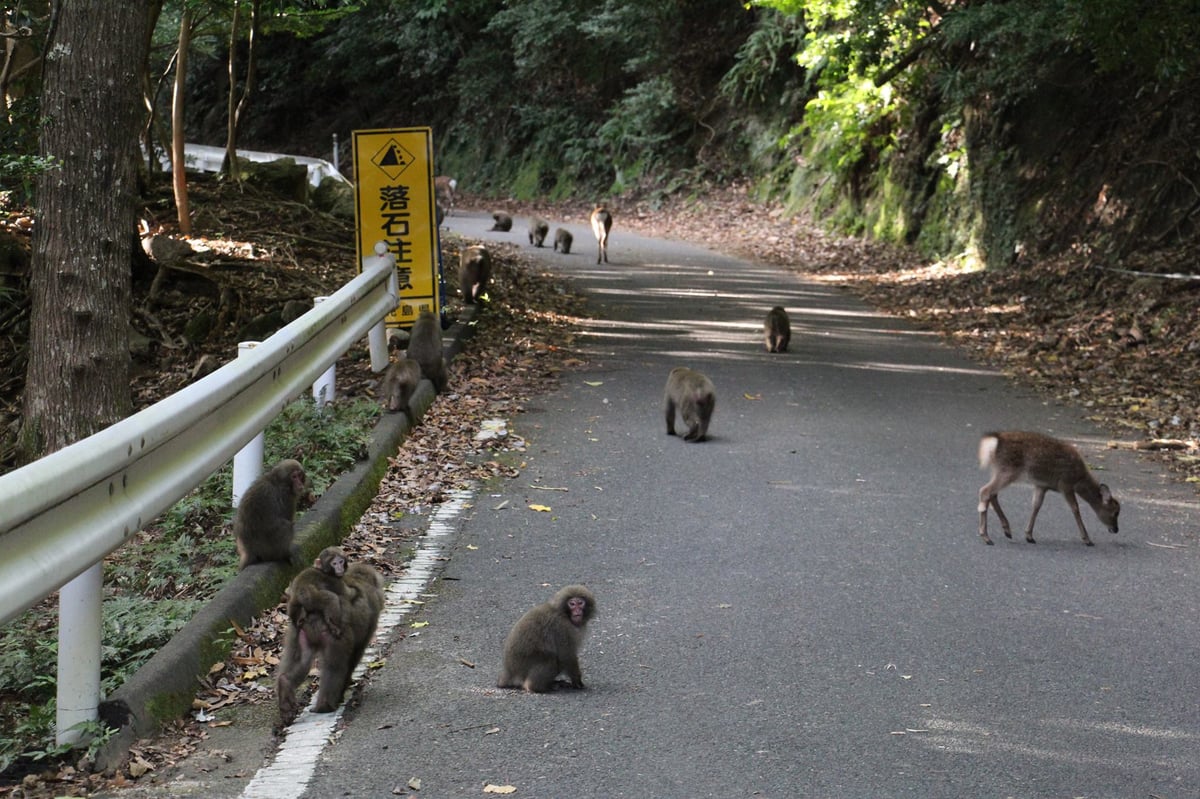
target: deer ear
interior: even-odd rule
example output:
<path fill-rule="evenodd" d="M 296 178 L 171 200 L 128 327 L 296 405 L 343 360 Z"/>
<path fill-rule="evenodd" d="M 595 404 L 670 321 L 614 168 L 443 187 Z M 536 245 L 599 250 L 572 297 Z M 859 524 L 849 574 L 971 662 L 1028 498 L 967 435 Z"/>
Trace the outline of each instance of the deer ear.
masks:
<path fill-rule="evenodd" d="M 1112 497 L 1109 487 L 1105 484 L 1100 484 L 1099 488 L 1102 501 L 1107 502 L 1111 501 Z"/>

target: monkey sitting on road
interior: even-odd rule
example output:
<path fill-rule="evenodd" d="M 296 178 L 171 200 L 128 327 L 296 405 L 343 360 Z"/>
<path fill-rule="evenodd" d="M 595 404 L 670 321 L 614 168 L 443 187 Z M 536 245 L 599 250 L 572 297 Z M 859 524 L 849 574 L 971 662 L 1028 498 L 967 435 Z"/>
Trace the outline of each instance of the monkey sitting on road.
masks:
<path fill-rule="evenodd" d="M 677 410 L 688 430 L 683 437 L 686 442 L 701 442 L 707 439 L 707 431 L 715 405 L 715 389 L 708 377 L 697 371 L 684 367 L 676 367 L 670 372 L 665 389 L 665 421 L 668 435 L 676 435 L 675 422 Z"/>
<path fill-rule="evenodd" d="M 513 222 L 511 216 L 503 212 L 498 211 L 492 213 L 494 224 L 490 230 L 494 231 L 507 232 L 511 230 Z"/>
<path fill-rule="evenodd" d="M 234 519 L 233 528 L 239 555 L 239 571 L 257 562 L 281 561 L 299 564 L 299 554 L 294 544 L 294 518 L 299 500 L 309 495 L 306 474 L 301 464 L 294 459 L 284 459 L 254 481 L 241 499 Z"/>
<path fill-rule="evenodd" d="M 791 335 L 789 318 L 783 306 L 775 306 L 768 313 L 764 323 L 765 348 L 769 353 L 779 353 L 786 352 L 789 344 Z"/>
<path fill-rule="evenodd" d="M 597 610 L 594 595 L 583 585 L 569 585 L 558 591 L 550 600 L 526 612 L 511 629 L 504 646 L 503 667 L 496 684 L 502 688 L 521 688 L 529 692 L 545 692 L 555 687 L 558 674 L 566 674 L 569 687 L 584 689 L 578 657 L 587 624 Z"/>
<path fill-rule="evenodd" d="M 340 705 L 352 674 L 375 631 L 385 600 L 382 576 L 368 564 L 355 562 L 347 566 L 342 578 L 346 591 L 340 599 L 341 636 L 336 636 L 320 614 L 309 614 L 302 625 L 290 624 L 285 635 L 283 653 L 279 664 L 276 688 L 281 718 L 287 724 L 299 710 L 295 692 L 317 658 L 320 662 L 319 687 L 313 712 L 322 713 L 332 712 Z"/>

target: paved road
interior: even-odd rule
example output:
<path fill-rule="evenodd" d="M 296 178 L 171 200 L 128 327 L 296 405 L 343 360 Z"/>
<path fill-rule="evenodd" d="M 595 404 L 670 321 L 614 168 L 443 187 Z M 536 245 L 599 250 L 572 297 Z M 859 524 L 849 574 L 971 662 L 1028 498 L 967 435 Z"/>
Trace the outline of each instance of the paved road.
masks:
<path fill-rule="evenodd" d="M 517 797 L 1164 797 L 1196 797 L 1200 784 L 1197 642 L 1200 638 L 1194 494 L 1128 455 L 1103 449 L 1104 435 L 1071 410 L 1046 403 L 947 349 L 937 338 L 797 277 L 683 245 L 644 240 L 623 231 L 617 219 L 607 265 L 598 267 L 585 225 L 572 225 L 580 255 L 543 254 L 548 264 L 576 277 L 595 313 L 579 343 L 591 362 L 510 424 L 530 444 L 520 478 L 485 487 L 462 515 L 451 557 L 415 619 L 429 624 L 393 647 L 337 741 L 325 751 L 306 797 L 387 797 L 417 777 L 422 797 L 479 796 L 485 784 L 515 786 Z M 1083 547 L 1061 497 L 1046 500 L 1036 545 L 1003 540 L 988 548 L 976 536 L 977 438 L 989 428 L 1041 429 L 1076 441 L 1123 503 L 1122 532 L 1113 537 L 1083 508 L 1096 547 Z M 582 659 L 587 691 L 537 696 L 493 689 L 504 633 L 525 609 L 572 581 L 586 581 L 600 604 Z M 719 392 L 709 443 L 691 445 L 665 435 L 660 393 L 668 370 L 681 363 L 708 372 Z M 794 322 L 793 353 L 763 353 L 757 330 L 767 308 L 785 304 Z M 484 216 L 457 211 L 449 222 L 467 235 L 523 242 L 525 230 L 493 235 Z M 1016 486 L 1005 493 L 1013 520 L 1024 523 L 1029 489 Z"/>

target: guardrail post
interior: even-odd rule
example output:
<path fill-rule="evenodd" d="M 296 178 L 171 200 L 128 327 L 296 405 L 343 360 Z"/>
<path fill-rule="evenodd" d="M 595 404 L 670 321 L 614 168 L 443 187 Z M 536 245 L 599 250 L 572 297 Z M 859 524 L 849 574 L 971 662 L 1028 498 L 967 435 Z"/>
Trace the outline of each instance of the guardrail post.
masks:
<path fill-rule="evenodd" d="M 234 455 L 231 505 L 237 509 L 241 498 L 263 471 L 265 434 L 261 431 Z M 238 356 L 248 355 L 260 343 L 255 341 L 239 342 L 238 349 Z"/>
<path fill-rule="evenodd" d="M 317 407 L 322 407 L 333 402 L 335 397 L 336 365 L 336 360 L 314 383 L 312 387 L 312 394 Z M 314 307 L 327 300 L 328 296 L 319 296 L 314 298 Z"/>
<path fill-rule="evenodd" d="M 368 342 L 372 371 L 377 373 L 386 369 L 390 362 L 387 334 L 386 316 L 368 331 Z M 394 268 L 389 276 L 388 289 L 393 298 L 395 305 L 399 305 L 399 290 L 398 277 Z M 388 254 L 388 245 L 381 241 L 374 245 L 375 256 L 381 258 Z M 362 268 L 367 269 L 367 258 L 363 258 Z"/>
<path fill-rule="evenodd" d="M 57 676 L 56 743 L 60 745 L 75 745 L 83 735 L 79 729 L 73 729 L 77 724 L 97 720 L 100 696 L 102 616 L 103 563 L 96 563 L 60 589 Z"/>

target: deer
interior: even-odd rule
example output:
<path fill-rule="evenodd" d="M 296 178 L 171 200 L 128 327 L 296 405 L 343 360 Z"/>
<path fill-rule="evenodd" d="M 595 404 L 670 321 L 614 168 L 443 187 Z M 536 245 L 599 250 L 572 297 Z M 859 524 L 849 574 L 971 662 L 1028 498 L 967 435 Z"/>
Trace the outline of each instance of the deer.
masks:
<path fill-rule="evenodd" d="M 1080 514 L 1077 498 L 1081 498 L 1092 507 L 1101 523 L 1114 535 L 1118 532 L 1119 503 L 1112 495 L 1108 486 L 1097 482 L 1089 471 L 1077 449 L 1067 442 L 1036 432 L 1007 431 L 986 433 L 979 442 L 979 467 L 991 469 L 991 478 L 979 491 L 979 533 L 986 545 L 994 544 L 987 534 L 987 513 L 989 505 L 995 510 L 1007 538 L 1012 539 L 1010 525 L 998 502 L 998 493 L 1014 482 L 1024 482 L 1034 485 L 1032 512 L 1025 533 L 1026 542 L 1035 543 L 1033 528 L 1046 492 L 1050 490 L 1060 492 L 1073 512 L 1083 544 L 1093 546 Z"/>
<path fill-rule="evenodd" d="M 613 223 L 612 215 L 604 204 L 595 207 L 590 216 L 590 224 L 593 232 L 598 242 L 597 264 L 601 263 L 601 258 L 606 263 L 608 262 L 607 251 L 607 239 Z"/>

